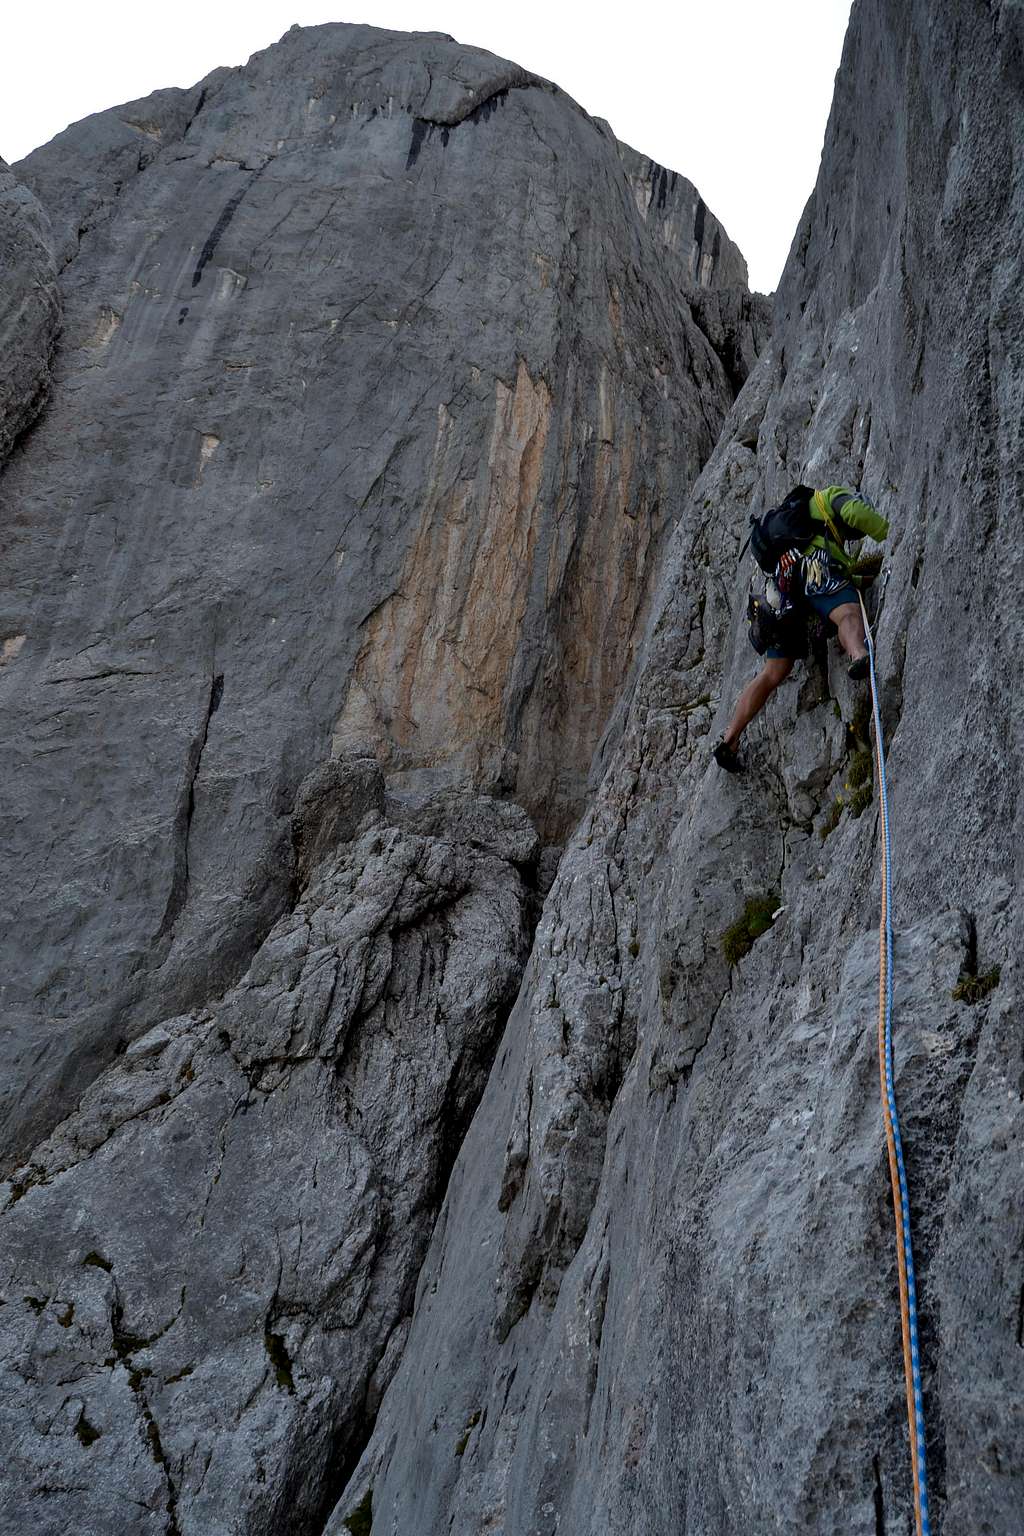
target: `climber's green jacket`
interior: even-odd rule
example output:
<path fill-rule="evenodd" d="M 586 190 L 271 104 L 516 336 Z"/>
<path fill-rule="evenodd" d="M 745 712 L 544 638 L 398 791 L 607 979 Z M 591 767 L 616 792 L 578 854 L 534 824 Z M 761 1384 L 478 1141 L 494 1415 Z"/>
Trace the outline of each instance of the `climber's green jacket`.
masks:
<path fill-rule="evenodd" d="M 817 492 L 811 499 L 810 510 L 812 518 L 826 526 L 827 522 L 821 503 L 823 499 L 838 534 L 853 539 L 867 535 L 879 543 L 884 541 L 889 531 L 889 521 L 879 514 L 867 498 L 841 486 L 833 486 Z M 853 562 L 842 546 L 829 536 L 826 528 L 822 534 L 816 536 L 802 553 L 818 547 L 826 551 L 838 561 L 843 569 L 849 570 Z"/>

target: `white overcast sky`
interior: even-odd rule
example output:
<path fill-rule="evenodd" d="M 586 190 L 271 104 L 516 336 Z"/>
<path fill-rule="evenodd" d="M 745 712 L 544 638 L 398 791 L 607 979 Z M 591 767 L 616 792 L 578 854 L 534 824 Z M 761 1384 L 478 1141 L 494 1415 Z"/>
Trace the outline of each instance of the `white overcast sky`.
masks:
<path fill-rule="evenodd" d="M 171 85 L 189 86 L 220 64 L 235 65 L 279 38 L 293 22 L 356 21 L 402 30 L 441 31 L 506 57 L 559 84 L 590 112 L 607 119 L 620 139 L 692 180 L 748 259 L 752 287 L 771 292 L 777 283 L 802 208 L 813 187 L 851 0 L 678 0 L 674 3 L 561 4 L 519 0 L 498 7 L 453 0 L 228 0 L 180 0 L 167 8 L 132 0 L 38 0 L 34 3 L 8 5 L 0 41 L 0 155 L 12 163 L 80 117 Z"/>

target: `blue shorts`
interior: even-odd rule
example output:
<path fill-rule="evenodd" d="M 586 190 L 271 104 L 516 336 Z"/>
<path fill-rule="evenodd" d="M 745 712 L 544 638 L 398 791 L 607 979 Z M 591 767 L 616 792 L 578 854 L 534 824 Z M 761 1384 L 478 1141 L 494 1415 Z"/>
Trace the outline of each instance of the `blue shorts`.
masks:
<path fill-rule="evenodd" d="M 852 583 L 847 582 L 836 590 L 825 594 L 804 593 L 803 601 L 810 610 L 826 619 L 836 607 L 848 603 L 858 603 L 858 594 Z M 784 645 L 770 646 L 765 653 L 770 659 L 799 659 L 806 654 L 806 625 L 801 614 L 793 626 L 793 638 Z"/>
<path fill-rule="evenodd" d="M 835 607 L 848 603 L 858 604 L 858 594 L 852 583 L 847 582 L 837 590 L 821 595 L 805 592 L 804 600 L 811 609 L 823 617 L 828 617 Z"/>

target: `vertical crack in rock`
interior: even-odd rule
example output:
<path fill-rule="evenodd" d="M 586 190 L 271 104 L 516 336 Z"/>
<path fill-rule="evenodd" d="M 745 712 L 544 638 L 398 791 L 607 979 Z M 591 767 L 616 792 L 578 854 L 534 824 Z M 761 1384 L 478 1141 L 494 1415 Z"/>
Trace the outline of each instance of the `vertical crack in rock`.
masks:
<path fill-rule="evenodd" d="M 185 123 L 182 133 L 182 140 L 186 137 L 193 124 L 203 110 L 206 104 L 208 96 L 208 87 L 204 86 L 200 91 L 195 107 Z"/>
<path fill-rule="evenodd" d="M 880 1458 L 876 1455 L 872 1460 L 873 1476 L 873 1497 L 875 1524 L 875 1536 L 886 1536 L 886 1528 L 880 1468 Z"/>
<path fill-rule="evenodd" d="M 181 1304 L 174 1318 L 150 1338 L 136 1336 L 124 1329 L 123 1322 L 123 1307 L 117 1281 L 111 1265 L 98 1265 L 112 1273 L 113 1295 L 110 1317 L 110 1327 L 115 1360 L 124 1371 L 143 1425 L 143 1435 L 149 1452 L 166 1486 L 167 1536 L 181 1536 L 177 1516 L 177 1493 L 169 1464 L 162 1445 L 160 1430 L 148 1398 L 146 1382 L 153 1372 L 147 1367 L 137 1368 L 132 1355 L 148 1349 L 172 1327 L 184 1305 L 184 1288 L 182 1289 Z"/>
<path fill-rule="evenodd" d="M 171 889 L 164 915 L 156 936 L 160 938 L 172 932 L 188 897 L 189 877 L 189 845 L 195 805 L 195 788 L 208 738 L 210 722 L 223 697 L 224 674 L 215 674 L 212 678 L 200 729 L 190 747 L 186 759 L 184 783 L 179 798 L 179 809 L 177 821 Z"/>

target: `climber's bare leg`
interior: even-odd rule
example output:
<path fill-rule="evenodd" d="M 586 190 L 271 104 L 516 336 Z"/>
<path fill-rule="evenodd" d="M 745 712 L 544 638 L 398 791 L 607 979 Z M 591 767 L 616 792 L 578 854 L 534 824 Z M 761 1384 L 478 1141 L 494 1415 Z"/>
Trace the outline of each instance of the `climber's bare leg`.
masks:
<path fill-rule="evenodd" d="M 867 652 L 862 614 L 859 603 L 844 603 L 831 610 L 829 617 L 833 624 L 837 627 L 840 643 L 852 661 L 865 656 Z"/>
<path fill-rule="evenodd" d="M 791 671 L 794 663 L 792 658 L 767 658 L 761 671 L 743 690 L 738 698 L 732 718 L 723 738 L 728 747 L 735 748 L 744 729 L 759 712 L 777 687 L 784 681 Z"/>

